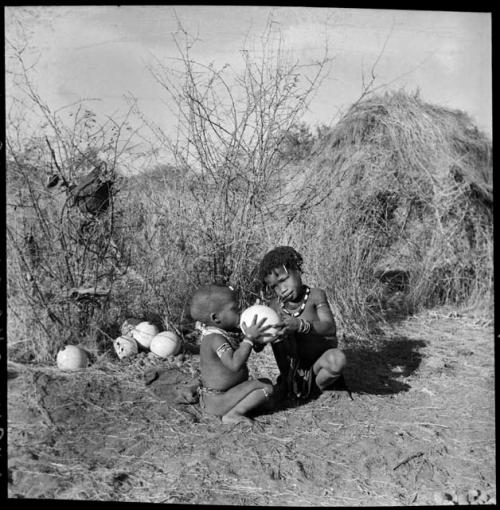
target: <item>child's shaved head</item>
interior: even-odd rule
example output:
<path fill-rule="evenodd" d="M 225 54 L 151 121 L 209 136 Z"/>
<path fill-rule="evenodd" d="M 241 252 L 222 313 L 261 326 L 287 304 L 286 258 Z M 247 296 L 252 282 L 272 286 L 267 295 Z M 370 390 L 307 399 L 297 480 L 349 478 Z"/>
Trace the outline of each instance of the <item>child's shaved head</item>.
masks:
<path fill-rule="evenodd" d="M 195 292 L 191 300 L 190 309 L 190 314 L 193 320 L 205 323 L 210 322 L 210 314 L 218 312 L 229 302 L 237 299 L 235 292 L 228 287 L 225 286 L 212 284 L 201 287 Z"/>

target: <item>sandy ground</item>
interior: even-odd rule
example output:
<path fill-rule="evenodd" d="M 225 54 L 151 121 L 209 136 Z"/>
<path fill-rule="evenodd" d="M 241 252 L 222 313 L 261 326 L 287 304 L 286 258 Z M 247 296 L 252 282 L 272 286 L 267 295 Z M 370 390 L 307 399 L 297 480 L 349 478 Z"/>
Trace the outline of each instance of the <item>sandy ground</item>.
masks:
<path fill-rule="evenodd" d="M 494 327 L 457 314 L 434 310 L 408 319 L 367 345 L 345 337 L 340 342 L 350 361 L 345 374 L 354 400 L 324 394 L 313 400 L 257 416 L 255 426 L 222 426 L 219 420 L 202 415 L 198 406 L 174 402 L 178 387 L 196 377 L 199 360 L 197 354 L 187 354 L 182 364 L 172 360 L 160 361 L 144 354 L 130 361 L 119 361 L 110 350 L 85 370 L 75 373 L 63 372 L 52 366 L 10 364 L 8 383 L 8 498 L 38 498 L 209 504 L 304 506 L 362 506 L 450 504 L 489 504 L 496 502 L 494 367 Z M 252 355 L 249 365 L 253 375 L 275 378 L 277 374 L 269 347 L 261 353 Z M 154 368 L 162 375 L 150 385 L 145 382 Z"/>

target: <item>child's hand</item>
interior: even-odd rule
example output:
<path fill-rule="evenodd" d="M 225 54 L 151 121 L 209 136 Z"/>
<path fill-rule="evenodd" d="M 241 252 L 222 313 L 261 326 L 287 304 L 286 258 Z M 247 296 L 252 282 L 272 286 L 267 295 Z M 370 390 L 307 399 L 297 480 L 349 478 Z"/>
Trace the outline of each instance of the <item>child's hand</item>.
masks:
<path fill-rule="evenodd" d="M 278 329 L 277 333 L 273 337 L 273 338 L 269 340 L 270 342 L 279 341 L 285 338 L 288 334 L 300 331 L 301 325 L 300 319 L 293 317 L 282 317 L 282 321 L 279 323 L 273 326 Z"/>
<path fill-rule="evenodd" d="M 273 325 L 273 327 L 277 330 L 273 336 L 269 338 L 269 337 L 265 339 L 264 343 L 272 343 L 276 341 L 280 341 L 281 340 L 286 336 L 287 332 L 286 326 L 284 322 L 280 322 Z"/>
<path fill-rule="evenodd" d="M 301 323 L 300 319 L 299 319 L 295 317 L 288 317 L 283 319 L 283 323 L 284 325 L 285 331 L 291 332 L 295 332 L 299 330 Z"/>
<path fill-rule="evenodd" d="M 257 315 L 254 315 L 252 322 L 249 326 L 244 322 L 242 323 L 241 328 L 245 336 L 253 342 L 260 343 L 266 343 L 269 342 L 261 337 L 265 336 L 270 336 L 271 334 L 265 332 L 270 328 L 274 326 L 270 325 L 264 326 L 263 325 L 267 319 L 265 317 L 257 323 Z"/>

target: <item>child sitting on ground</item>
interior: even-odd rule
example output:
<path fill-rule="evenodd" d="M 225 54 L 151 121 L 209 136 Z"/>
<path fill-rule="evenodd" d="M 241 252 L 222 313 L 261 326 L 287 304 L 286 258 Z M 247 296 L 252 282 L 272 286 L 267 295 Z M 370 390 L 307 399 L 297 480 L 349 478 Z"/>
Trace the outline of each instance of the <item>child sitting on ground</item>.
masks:
<path fill-rule="evenodd" d="M 276 340 L 271 344 L 280 374 L 278 380 L 276 397 L 281 398 L 291 395 L 300 398 L 307 398 L 312 395 L 331 389 L 347 389 L 342 374 L 346 361 L 345 354 L 337 348 L 336 325 L 324 290 L 317 288 L 311 288 L 303 284 L 301 277 L 303 257 L 291 247 L 280 246 L 267 253 L 263 258 L 259 266 L 259 278 L 262 284 L 275 295 L 269 305 L 279 314 L 282 320 Z M 261 350 L 261 346 L 256 346 L 256 350 Z"/>
<path fill-rule="evenodd" d="M 270 326 L 263 326 L 265 319 L 258 322 L 255 315 L 251 324 L 242 324 L 244 338 L 239 327 L 240 311 L 236 294 L 228 287 L 217 285 L 207 285 L 198 289 L 191 300 L 190 311 L 191 317 L 202 324 L 202 339 L 200 347 L 200 361 L 201 383 L 199 390 L 201 408 L 207 413 L 221 417 L 223 424 L 253 421 L 245 415 L 250 411 L 265 403 L 271 396 L 274 390 L 271 381 L 266 379 L 250 380 L 246 362 L 255 343 L 267 343 L 275 338 L 265 333 Z"/>

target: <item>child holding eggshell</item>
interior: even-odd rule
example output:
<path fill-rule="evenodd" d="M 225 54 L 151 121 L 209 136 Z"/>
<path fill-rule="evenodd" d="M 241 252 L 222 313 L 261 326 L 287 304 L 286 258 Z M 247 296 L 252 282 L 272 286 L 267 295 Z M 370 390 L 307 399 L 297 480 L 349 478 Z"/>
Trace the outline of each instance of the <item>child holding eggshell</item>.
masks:
<path fill-rule="evenodd" d="M 190 312 L 192 319 L 200 322 L 202 337 L 200 348 L 200 383 L 199 392 L 201 408 L 209 414 L 219 416 L 224 424 L 244 422 L 252 422 L 246 414 L 270 400 L 273 390 L 272 382 L 267 379 L 249 379 L 247 363 L 254 344 L 269 342 L 275 338 L 265 333 L 271 325 L 264 326 L 265 319 L 257 321 L 257 316 L 254 316 L 250 324 L 243 323 L 240 330 L 240 310 L 236 294 L 231 288 L 219 285 L 207 285 L 198 289 L 193 296 L 190 305 Z M 241 329 L 244 335 L 242 339 Z"/>
<path fill-rule="evenodd" d="M 293 396 L 297 398 L 307 398 L 313 394 L 336 388 L 335 383 L 345 386 L 341 389 L 347 389 L 343 380 L 342 372 L 346 364 L 346 355 L 337 347 L 336 324 L 324 290 L 307 286 L 301 281 L 303 257 L 293 247 L 281 246 L 268 252 L 261 261 L 259 267 L 259 278 L 262 285 L 274 294 L 269 306 L 279 314 L 282 320 L 276 340 L 271 344 L 279 371 L 277 397 Z"/>

